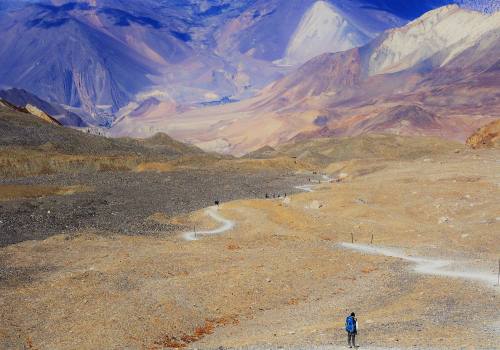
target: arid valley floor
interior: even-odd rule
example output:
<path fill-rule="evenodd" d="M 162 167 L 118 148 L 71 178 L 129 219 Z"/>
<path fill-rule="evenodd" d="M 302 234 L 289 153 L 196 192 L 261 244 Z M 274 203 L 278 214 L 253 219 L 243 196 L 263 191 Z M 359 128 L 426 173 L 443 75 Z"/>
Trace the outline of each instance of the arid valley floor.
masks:
<path fill-rule="evenodd" d="M 473 150 L 453 144 L 449 151 L 403 159 L 355 159 L 332 162 L 314 174 L 307 168 L 293 170 L 297 177 L 274 189 L 281 192 L 299 192 L 292 186 L 324 181 L 308 191 L 274 199 L 250 199 L 242 193 L 239 200 L 223 201 L 217 213 L 235 224 L 234 228 L 217 235 L 205 236 L 193 241 L 184 240 L 182 234 L 196 225 L 199 230 L 217 228 L 220 224 L 200 210 L 172 215 L 159 208 L 146 220 L 178 228 L 144 235 L 124 234 L 108 229 L 81 229 L 3 246 L 0 250 L 0 347 L 20 349 L 157 349 L 182 347 L 204 349 L 248 347 L 254 349 L 277 347 L 333 349 L 345 345 L 344 316 L 354 310 L 360 322 L 359 341 L 362 348 L 441 349 L 494 349 L 500 346 L 499 287 L 494 285 L 498 266 L 500 230 L 500 154 L 498 150 Z M 423 274 L 413 270 L 415 264 L 400 258 L 359 252 L 340 245 L 353 239 L 358 244 L 399 249 L 409 255 L 452 261 L 449 269 L 487 276 L 485 280 Z M 57 201 L 77 194 L 49 193 L 47 198 Z M 167 170 L 155 176 L 173 178 Z M 323 173 L 338 181 L 325 181 Z M 2 205 L 17 199 L 10 197 Z"/>

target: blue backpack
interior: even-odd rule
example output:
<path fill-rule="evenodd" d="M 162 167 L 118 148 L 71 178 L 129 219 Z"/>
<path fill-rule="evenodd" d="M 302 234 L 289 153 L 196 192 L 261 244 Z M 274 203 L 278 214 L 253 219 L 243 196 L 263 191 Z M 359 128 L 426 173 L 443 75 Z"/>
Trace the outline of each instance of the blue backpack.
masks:
<path fill-rule="evenodd" d="M 355 320 L 353 316 L 348 316 L 346 319 L 346 331 L 351 333 L 356 331 L 356 324 Z"/>

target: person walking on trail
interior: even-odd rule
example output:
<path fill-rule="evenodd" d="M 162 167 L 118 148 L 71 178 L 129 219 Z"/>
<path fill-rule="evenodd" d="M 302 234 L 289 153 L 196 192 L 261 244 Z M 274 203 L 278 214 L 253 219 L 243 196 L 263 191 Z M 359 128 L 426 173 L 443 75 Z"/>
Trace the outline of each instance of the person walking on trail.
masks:
<path fill-rule="evenodd" d="M 355 340 L 357 333 L 358 326 L 354 311 L 346 318 L 345 324 L 345 328 L 347 332 L 348 340 L 348 344 L 349 348 L 356 347 L 355 342 Z"/>

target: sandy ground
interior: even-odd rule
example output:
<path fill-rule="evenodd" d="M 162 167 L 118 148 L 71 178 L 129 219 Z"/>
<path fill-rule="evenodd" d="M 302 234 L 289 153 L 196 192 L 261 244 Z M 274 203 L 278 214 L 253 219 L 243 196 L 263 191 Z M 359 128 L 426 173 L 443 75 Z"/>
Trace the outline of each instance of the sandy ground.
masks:
<path fill-rule="evenodd" d="M 363 163 L 357 163 L 342 182 L 320 185 L 312 192 L 294 195 L 288 200 L 241 200 L 224 203 L 217 213 L 236 224 L 232 230 L 186 242 L 181 231 L 175 236 L 144 237 L 113 235 L 97 235 L 87 232 L 72 236 L 56 235 L 42 241 L 29 241 L 0 248 L 0 263 L 3 267 L 0 289 L 0 348 L 67 349 L 156 349 L 182 347 L 202 349 L 231 348 L 266 349 L 282 347 L 288 349 L 338 349 L 346 343 L 343 321 L 349 312 L 356 311 L 360 326 L 358 337 L 361 348 L 374 349 L 493 349 L 500 348 L 499 287 L 465 278 L 420 274 L 413 269 L 414 262 L 396 257 L 362 253 L 338 245 L 343 242 L 370 245 L 373 236 L 373 246 L 398 249 L 415 256 L 464 262 L 468 268 L 495 274 L 500 253 L 500 152 L 481 151 L 407 162 L 389 162 L 363 170 Z M 221 226 L 201 210 L 174 219 L 209 231 Z"/>

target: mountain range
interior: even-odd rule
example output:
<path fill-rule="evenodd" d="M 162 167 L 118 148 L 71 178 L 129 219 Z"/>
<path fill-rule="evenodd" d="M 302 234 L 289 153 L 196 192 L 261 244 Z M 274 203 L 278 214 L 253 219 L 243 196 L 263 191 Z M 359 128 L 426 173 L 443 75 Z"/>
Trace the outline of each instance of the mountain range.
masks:
<path fill-rule="evenodd" d="M 287 70 L 271 63 L 299 53 L 301 32 L 314 31 L 323 23 L 315 23 L 308 27 L 304 22 L 308 16 L 317 17 L 320 4 L 333 9 L 333 5 L 312 0 L 232 1 L 206 1 L 190 0 L 164 1 L 158 0 L 136 1 L 103 0 L 87 1 L 16 1 L 3 2 L 4 10 L 0 10 L 0 25 L 3 35 L 0 51 L 0 86 L 23 88 L 44 99 L 69 106 L 88 116 L 88 121 L 95 124 L 106 122 L 121 108 L 132 102 L 142 102 L 146 96 L 180 104 L 214 100 L 226 96 L 247 96 L 284 74 Z M 442 1 L 412 1 L 405 5 L 396 5 L 389 1 L 351 1 L 341 0 L 328 16 L 333 17 L 343 9 L 343 15 L 357 13 L 344 18 L 349 27 L 363 25 L 363 36 L 337 47 L 343 49 L 368 41 L 367 35 L 373 36 L 390 27 L 399 25 L 406 20 L 444 2 Z M 315 44 L 327 46 L 313 53 L 322 53 L 336 48 L 335 38 L 319 38 Z M 339 30 L 339 40 L 344 40 Z M 307 56 L 296 63 L 302 63 Z"/>
<path fill-rule="evenodd" d="M 0 29 L 3 33 L 0 51 L 0 88 L 32 95 L 60 109 L 46 113 L 70 116 L 60 120 L 65 124 L 79 127 L 87 125 L 109 128 L 112 135 L 146 136 L 162 130 L 208 149 L 239 154 L 268 144 L 273 145 L 294 138 L 351 135 L 375 131 L 417 134 L 432 134 L 461 140 L 479 125 L 497 117 L 499 22 L 497 2 L 477 1 L 414 0 L 401 2 L 385 0 L 326 1 L 304 0 L 217 0 L 133 1 L 105 0 L 81 1 L 22 1 L 3 1 L 0 7 Z"/>
<path fill-rule="evenodd" d="M 389 132 L 403 134 L 434 135 L 463 141 L 476 128 L 492 119 L 499 117 L 499 64 L 500 13 L 485 14 L 451 5 L 431 11 L 402 27 L 386 31 L 365 46 L 336 53 L 326 53 L 313 58 L 284 77 L 266 87 L 255 97 L 236 103 L 201 110 L 193 109 L 162 118 L 156 117 L 154 111 L 135 120 L 128 118 L 118 123 L 114 128 L 118 135 L 132 131 L 138 135 L 153 130 L 162 130 L 210 149 L 238 154 L 267 145 L 273 146 L 293 138 L 303 138 L 321 136 L 350 136 L 368 132 Z"/>

